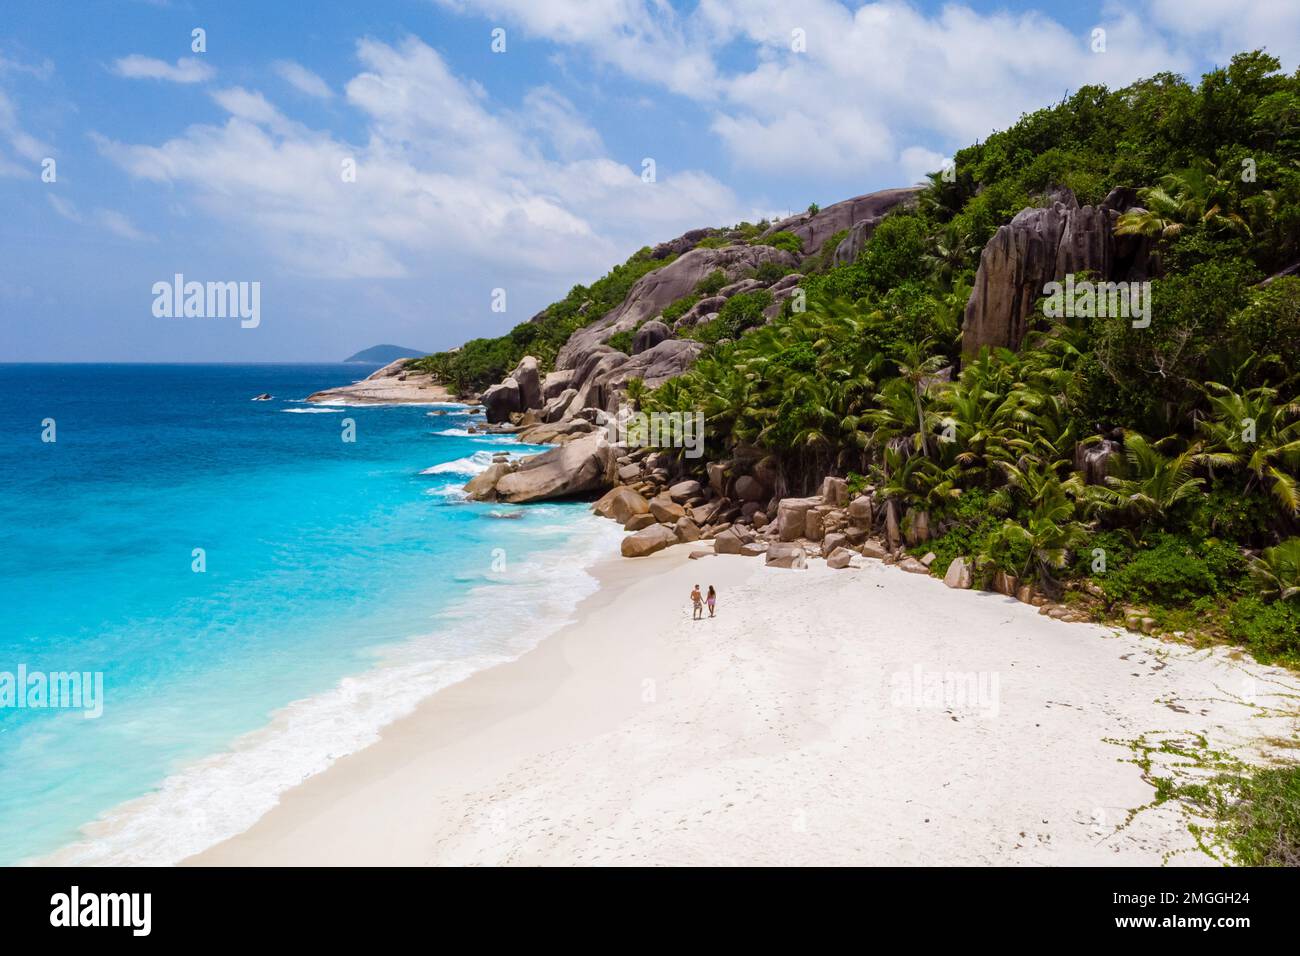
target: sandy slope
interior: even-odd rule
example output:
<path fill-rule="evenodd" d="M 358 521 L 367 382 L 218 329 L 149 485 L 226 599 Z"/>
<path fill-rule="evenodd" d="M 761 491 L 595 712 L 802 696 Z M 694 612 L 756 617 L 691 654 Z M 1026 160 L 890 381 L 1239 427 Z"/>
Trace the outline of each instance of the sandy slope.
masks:
<path fill-rule="evenodd" d="M 1159 864 L 1204 864 L 1175 805 L 1143 812 L 1122 829 L 1128 812 L 1154 796 L 1125 747 L 1107 740 L 1141 735 L 1205 733 L 1211 746 L 1261 758 L 1260 739 L 1296 736 L 1300 678 L 1223 651 L 1197 651 L 1098 626 L 1057 623 L 1003 596 L 946 589 L 941 582 L 878 564 L 836 572 L 817 561 L 805 573 L 767 569 L 756 558 L 716 557 L 687 562 L 683 548 L 602 568 L 602 590 L 580 609 L 581 621 L 517 662 L 485 672 L 434 697 L 375 744 L 294 790 L 252 830 L 193 859 L 197 863 L 586 864 Z M 684 598 L 696 582 L 720 586 L 719 618 L 694 623 Z M 928 680 L 966 674 L 983 696 L 927 691 Z"/>

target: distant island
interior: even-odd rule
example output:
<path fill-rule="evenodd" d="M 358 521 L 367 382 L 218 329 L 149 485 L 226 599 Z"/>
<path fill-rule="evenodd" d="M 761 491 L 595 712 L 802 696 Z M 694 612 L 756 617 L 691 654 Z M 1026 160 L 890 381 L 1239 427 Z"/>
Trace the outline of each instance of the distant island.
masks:
<path fill-rule="evenodd" d="M 414 349 L 388 344 L 381 344 L 360 351 L 345 359 L 343 363 L 385 365 L 401 358 L 409 358 L 422 357 L 429 353 L 422 350 Z"/>

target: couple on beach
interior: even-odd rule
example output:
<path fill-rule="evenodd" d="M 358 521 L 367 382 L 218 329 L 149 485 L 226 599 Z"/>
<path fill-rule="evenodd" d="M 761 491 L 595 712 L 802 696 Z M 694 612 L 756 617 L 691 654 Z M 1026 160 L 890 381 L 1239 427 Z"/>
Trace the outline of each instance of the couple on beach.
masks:
<path fill-rule="evenodd" d="M 702 598 L 699 585 L 695 584 L 690 596 L 693 606 L 693 619 L 697 620 L 702 619 L 703 604 L 707 603 L 710 618 L 715 616 L 716 593 L 714 588 L 711 584 L 708 589 L 707 597 Z"/>

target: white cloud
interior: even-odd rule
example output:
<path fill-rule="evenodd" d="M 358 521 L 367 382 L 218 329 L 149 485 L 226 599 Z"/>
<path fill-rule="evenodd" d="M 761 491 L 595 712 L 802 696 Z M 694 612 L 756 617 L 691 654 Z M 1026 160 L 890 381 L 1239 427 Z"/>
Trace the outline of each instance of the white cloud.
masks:
<path fill-rule="evenodd" d="M 51 206 L 60 217 L 77 224 L 89 223 L 115 235 L 133 241 L 153 241 L 154 237 L 150 236 L 138 229 L 127 215 L 119 211 L 100 207 L 94 209 L 88 218 L 84 217 L 74 201 L 47 191 L 46 196 Z"/>
<path fill-rule="evenodd" d="M 25 131 L 20 123 L 17 106 L 12 99 L 4 90 L 0 90 L 0 148 L 0 176 L 21 177 L 35 177 L 39 175 L 41 161 L 52 154 L 52 148 Z"/>
<path fill-rule="evenodd" d="M 97 208 L 93 214 L 95 223 L 117 236 L 133 241 L 152 241 L 153 238 L 137 228 L 129 217 L 120 211 L 102 208 Z"/>
<path fill-rule="evenodd" d="M 1293 0 L 1246 0 L 1232 5 L 1213 0 L 1149 0 L 1144 4 L 1105 3 L 1097 23 L 1076 31 L 1041 11 L 978 10 L 952 2 L 931 13 L 903 0 L 851 3 L 828 0 L 701 0 L 690 13 L 678 13 L 663 0 L 436 0 L 443 6 L 572 48 L 637 80 L 689 97 L 712 113 L 711 127 L 738 167 L 762 171 L 901 181 L 915 176 L 917 155 L 899 147 L 950 150 L 969 144 L 1086 84 L 1103 83 L 1113 88 L 1159 71 L 1194 72 L 1209 58 L 1223 61 L 1230 52 L 1265 45 L 1293 69 L 1300 51 L 1300 6 Z M 1106 53 L 1089 49 L 1093 25 L 1107 30 Z M 807 42 L 804 53 L 791 48 L 796 28 Z"/>
<path fill-rule="evenodd" d="M 928 174 L 941 170 L 951 162 L 951 157 L 917 146 L 910 146 L 901 151 L 898 162 L 899 167 L 903 172 L 905 184 L 911 185 L 925 182 Z"/>
<path fill-rule="evenodd" d="M 82 218 L 76 206 L 72 201 L 59 196 L 51 192 L 46 192 L 46 198 L 57 214 L 63 218 L 75 223 L 80 223 Z"/>
<path fill-rule="evenodd" d="M 1209 54 L 1216 63 L 1224 66 L 1232 54 L 1261 47 L 1283 60 L 1284 65 L 1294 68 L 1300 56 L 1300 5 L 1293 0 L 1239 0 L 1233 3 L 1224 3 L 1219 0 L 1150 0 L 1150 13 L 1157 24 L 1187 40 L 1209 44 Z"/>
<path fill-rule="evenodd" d="M 507 53 L 509 49 L 510 32 L 517 25 L 525 36 L 540 37 L 583 48 L 595 61 L 616 67 L 627 73 L 657 83 L 677 93 L 694 96 L 716 85 L 715 66 L 709 49 L 688 30 L 688 22 L 678 15 L 669 0 L 436 0 L 441 6 L 462 13 L 474 12 L 507 28 Z M 485 33 L 483 42 L 486 48 L 490 36 Z"/>
<path fill-rule="evenodd" d="M 571 102 L 552 88 L 543 86 L 532 89 L 524 97 L 522 105 L 515 118 L 522 128 L 547 141 L 560 158 L 571 158 L 599 155 L 603 152 L 603 144 L 599 133 L 584 121 Z"/>
<path fill-rule="evenodd" d="M 727 188 L 704 173 L 683 172 L 644 184 L 639 172 L 603 156 L 599 138 L 561 96 L 545 87 L 527 92 L 521 111 L 496 106 L 478 85 L 455 76 L 436 52 L 415 38 L 393 45 L 363 39 L 356 49 L 363 71 L 346 84 L 346 99 L 367 121 L 363 144 L 351 144 L 287 118 L 259 92 L 236 87 L 213 92 L 213 99 L 230 114 L 224 125 L 195 125 L 160 145 L 132 145 L 96 137 L 101 152 L 136 177 L 171 184 L 206 212 L 265 245 L 266 251 L 288 270 L 311 276 L 388 277 L 426 274 L 459 279 L 466 269 L 499 272 L 492 286 L 568 270 L 598 275 L 614 260 L 654 237 L 666 238 L 702 223 L 734 221 L 745 213 Z M 356 182 L 345 182 L 342 163 L 356 161 Z"/>
<path fill-rule="evenodd" d="M 153 79 L 185 84 L 193 84 L 207 81 L 215 75 L 215 70 L 201 60 L 191 57 L 178 59 L 174 65 L 161 60 L 137 54 L 133 54 L 116 60 L 113 65 L 113 72 L 125 78 L 136 79 Z"/>
<path fill-rule="evenodd" d="M 322 99 L 328 99 L 333 96 L 333 92 L 323 78 L 314 72 L 293 61 L 284 60 L 273 63 L 273 68 L 280 77 L 300 92 L 312 97 Z"/>

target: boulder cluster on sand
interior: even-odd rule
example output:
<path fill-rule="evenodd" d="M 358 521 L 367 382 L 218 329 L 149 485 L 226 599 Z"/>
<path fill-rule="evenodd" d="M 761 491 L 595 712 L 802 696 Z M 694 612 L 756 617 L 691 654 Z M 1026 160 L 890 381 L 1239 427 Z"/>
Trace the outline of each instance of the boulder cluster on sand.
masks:
<path fill-rule="evenodd" d="M 780 482 L 766 458 L 743 458 L 707 463 L 699 479 L 679 474 L 662 453 L 637 450 L 616 458 L 618 483 L 595 503 L 593 511 L 620 524 L 629 532 L 620 546 L 624 557 L 644 557 L 678 543 L 712 542 L 712 550 L 701 547 L 689 552 L 692 560 L 722 554 L 763 557 L 769 567 L 803 569 L 812 558 L 823 558 L 830 569 L 860 567 L 865 559 L 876 560 L 908 573 L 930 576 L 938 555 L 928 550 L 918 557 L 926 541 L 949 530 L 943 521 L 932 527 L 928 513 L 914 508 L 898 512 L 896 502 L 881 498 L 870 484 L 854 493 L 844 477 L 827 476 L 813 496 L 781 497 L 773 487 Z M 1036 607 L 1052 619 L 1070 622 L 1091 620 L 1104 595 L 1089 592 L 1073 595 L 1070 604 L 1056 602 L 1026 582 L 1003 572 L 977 577 L 974 558 L 962 555 L 949 563 L 941 578 L 949 588 L 970 589 L 978 585 Z M 1139 609 L 1124 611 L 1133 629 L 1150 632 L 1155 622 Z"/>

